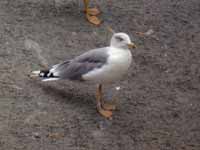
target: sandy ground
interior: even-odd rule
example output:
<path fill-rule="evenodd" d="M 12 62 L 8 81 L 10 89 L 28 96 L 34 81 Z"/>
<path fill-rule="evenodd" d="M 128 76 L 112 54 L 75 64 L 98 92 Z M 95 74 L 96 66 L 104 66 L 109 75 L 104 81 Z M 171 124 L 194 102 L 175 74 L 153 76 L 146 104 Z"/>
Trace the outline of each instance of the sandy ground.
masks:
<path fill-rule="evenodd" d="M 106 0 L 98 2 L 103 13 L 101 17 L 105 22 L 101 27 L 95 27 L 86 21 L 82 12 L 83 5 L 81 0 L 56 0 L 0 0 L 0 7 L 0 121 L 0 150 L 200 150 L 200 144 L 200 20 L 200 0 L 194 0 L 112 0 L 109 4 Z M 80 54 L 90 49 L 108 45 L 111 34 L 105 29 L 105 24 L 109 24 L 116 31 L 122 31 L 128 33 L 138 46 L 133 52 L 134 61 L 126 78 L 116 84 L 122 87 L 118 97 L 119 101 L 118 108 L 114 115 L 112 120 L 106 120 L 97 113 L 95 105 L 94 85 L 75 83 L 64 81 L 42 83 L 38 80 L 32 80 L 26 75 L 32 70 L 40 69 L 39 60 L 34 50 L 27 48 L 27 41 L 29 46 L 34 44 L 42 49 L 42 54 L 51 65 Z M 146 32 L 146 35 L 138 35 L 137 32 Z"/>

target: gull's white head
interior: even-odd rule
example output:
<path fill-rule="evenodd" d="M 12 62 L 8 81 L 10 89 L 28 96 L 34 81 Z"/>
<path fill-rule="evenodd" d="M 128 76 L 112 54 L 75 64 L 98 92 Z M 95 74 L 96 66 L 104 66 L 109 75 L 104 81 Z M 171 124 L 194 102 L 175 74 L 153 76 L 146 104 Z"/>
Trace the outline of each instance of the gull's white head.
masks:
<path fill-rule="evenodd" d="M 125 33 L 116 33 L 112 36 L 110 46 L 112 47 L 119 48 L 123 49 L 136 48 L 135 44 L 131 42 L 130 37 Z"/>

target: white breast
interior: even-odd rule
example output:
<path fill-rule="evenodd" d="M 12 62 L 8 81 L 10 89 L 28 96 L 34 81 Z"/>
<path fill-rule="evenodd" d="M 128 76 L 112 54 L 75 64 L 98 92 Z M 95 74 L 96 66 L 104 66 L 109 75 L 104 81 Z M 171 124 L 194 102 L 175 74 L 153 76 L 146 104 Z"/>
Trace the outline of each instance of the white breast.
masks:
<path fill-rule="evenodd" d="M 83 79 L 86 80 L 92 81 L 98 83 L 106 83 L 113 82 L 120 79 L 123 75 L 127 73 L 128 69 L 131 64 L 132 60 L 132 56 L 130 51 L 128 50 L 114 49 L 109 51 L 109 55 L 108 60 L 106 65 L 98 69 L 96 69 L 84 75 L 83 74 Z"/>

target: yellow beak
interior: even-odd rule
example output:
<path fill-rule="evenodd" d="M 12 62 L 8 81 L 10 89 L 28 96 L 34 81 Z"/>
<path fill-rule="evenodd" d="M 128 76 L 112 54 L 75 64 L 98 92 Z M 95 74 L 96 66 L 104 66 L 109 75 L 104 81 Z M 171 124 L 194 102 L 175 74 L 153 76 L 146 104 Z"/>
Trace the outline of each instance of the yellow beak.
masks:
<path fill-rule="evenodd" d="M 137 48 L 137 46 L 133 43 L 129 43 L 128 46 L 130 48 Z"/>

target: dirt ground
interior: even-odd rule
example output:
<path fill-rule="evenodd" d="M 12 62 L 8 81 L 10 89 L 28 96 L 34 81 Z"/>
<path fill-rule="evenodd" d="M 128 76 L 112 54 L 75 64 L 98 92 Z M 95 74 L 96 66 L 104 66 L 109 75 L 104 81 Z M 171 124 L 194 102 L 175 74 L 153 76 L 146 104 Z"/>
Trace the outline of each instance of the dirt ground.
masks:
<path fill-rule="evenodd" d="M 200 150 L 200 24 L 200 0 L 127 0 L 97 1 L 103 13 L 101 17 L 105 22 L 99 27 L 95 27 L 87 22 L 82 12 L 83 6 L 82 0 L 0 0 L 0 113 L 0 150 Z M 42 83 L 38 80 L 31 79 L 26 75 L 32 70 L 41 69 L 36 52 L 26 47 L 27 41 L 31 44 L 36 43 L 40 46 L 43 55 L 50 65 L 63 61 L 93 48 L 107 46 L 111 35 L 105 27 L 107 23 L 117 32 L 122 31 L 128 33 L 138 46 L 133 52 L 134 61 L 126 78 L 114 85 L 122 87 L 118 97 L 118 110 L 114 112 L 113 120 L 107 120 L 101 117 L 96 111 L 94 89 L 95 85 L 75 83 L 64 81 Z M 144 31 L 144 35 L 136 33 Z M 91 5 L 96 4 L 92 1 Z"/>

